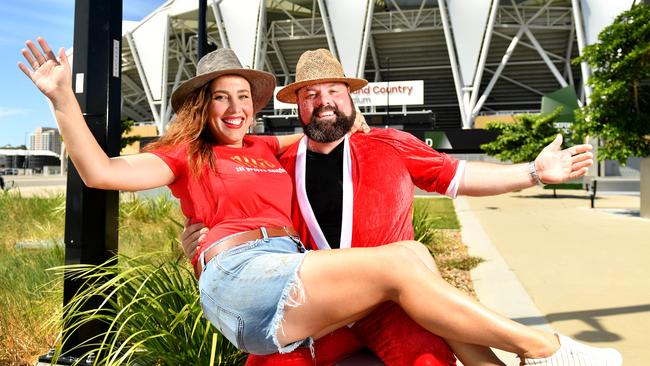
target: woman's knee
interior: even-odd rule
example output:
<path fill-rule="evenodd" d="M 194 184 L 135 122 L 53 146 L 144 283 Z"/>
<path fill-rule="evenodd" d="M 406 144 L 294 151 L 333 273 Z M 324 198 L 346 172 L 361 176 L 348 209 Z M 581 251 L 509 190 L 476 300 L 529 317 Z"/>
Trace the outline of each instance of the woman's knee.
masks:
<path fill-rule="evenodd" d="M 427 268 L 421 258 L 421 250 L 428 250 L 421 243 L 414 241 L 405 241 L 399 243 L 391 248 L 391 252 L 388 255 L 391 268 L 397 271 L 404 272 L 399 274 L 400 276 L 404 276 L 404 274 L 416 274 L 418 270 Z"/>
<path fill-rule="evenodd" d="M 417 241 L 405 241 L 397 243 L 400 245 L 409 249 L 418 257 L 423 260 L 431 260 L 432 258 L 431 252 L 429 251 L 428 247 L 421 243 Z"/>

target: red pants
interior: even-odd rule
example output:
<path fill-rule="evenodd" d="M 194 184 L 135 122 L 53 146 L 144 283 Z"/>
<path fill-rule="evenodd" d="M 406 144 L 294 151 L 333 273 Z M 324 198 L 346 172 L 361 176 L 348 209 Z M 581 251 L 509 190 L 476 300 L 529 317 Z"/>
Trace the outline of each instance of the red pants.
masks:
<path fill-rule="evenodd" d="M 327 336 L 321 338 L 314 343 L 316 359 L 312 360 L 310 349 L 302 347 L 288 354 L 274 354 L 263 356 L 250 355 L 245 366 L 297 366 L 332 365 L 356 352 L 364 346 L 372 351 L 388 366 L 448 366 L 456 364 L 454 354 L 444 340 L 426 330 L 413 321 L 397 304 L 389 302 L 381 305 L 367 317 L 355 323 L 351 328 L 345 327 L 339 329 Z"/>

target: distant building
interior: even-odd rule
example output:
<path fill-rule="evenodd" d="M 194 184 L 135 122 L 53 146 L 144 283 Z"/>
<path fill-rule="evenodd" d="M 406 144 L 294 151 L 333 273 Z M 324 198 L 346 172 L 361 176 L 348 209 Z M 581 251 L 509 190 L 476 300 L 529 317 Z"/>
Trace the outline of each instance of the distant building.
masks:
<path fill-rule="evenodd" d="M 134 125 L 129 132 L 124 134 L 124 137 L 138 136 L 139 139 L 121 150 L 121 155 L 128 155 L 140 153 L 143 148 L 149 143 L 154 140 L 158 138 L 158 133 L 157 126 L 152 122 L 139 122 Z"/>
<path fill-rule="evenodd" d="M 44 167 L 60 167 L 60 159 L 58 154 L 48 150 L 32 150 L 10 149 L 0 149 L 0 174 L 6 175 L 29 174 L 39 174 L 43 173 L 44 169 L 52 170 L 53 169 Z"/>
<path fill-rule="evenodd" d="M 30 143 L 29 150 L 46 150 L 51 151 L 59 155 L 61 151 L 61 140 L 59 132 L 57 128 L 43 127 L 39 127 L 30 136 Z"/>

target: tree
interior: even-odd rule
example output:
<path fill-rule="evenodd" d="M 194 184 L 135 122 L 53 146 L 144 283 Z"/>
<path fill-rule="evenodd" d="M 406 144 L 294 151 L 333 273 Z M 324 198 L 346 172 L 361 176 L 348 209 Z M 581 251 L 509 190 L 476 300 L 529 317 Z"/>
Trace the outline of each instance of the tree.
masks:
<path fill-rule="evenodd" d="M 132 130 L 132 128 L 135 123 L 135 121 L 131 119 L 126 119 L 121 121 L 121 132 L 120 149 L 124 149 L 127 146 L 139 140 L 142 137 L 138 135 L 129 136 L 125 136 Z"/>
<path fill-rule="evenodd" d="M 650 156 L 650 6 L 640 3 L 618 16 L 612 24 L 603 29 L 598 38 L 598 42 L 585 48 L 582 56 L 573 62 L 585 61 L 591 66 L 593 73 L 587 83 L 593 87 L 590 103 L 578 111 L 574 128 L 576 139 L 587 135 L 600 138 L 603 142 L 598 155 L 599 160 L 608 159 L 617 160 L 624 164 L 628 157 L 636 156 L 643 157 Z"/>
<path fill-rule="evenodd" d="M 508 123 L 496 122 L 488 123 L 487 130 L 499 132 L 499 136 L 492 142 L 481 145 L 481 148 L 489 155 L 494 156 L 503 161 L 510 161 L 517 163 L 532 161 L 536 158 L 540 151 L 554 140 L 557 134 L 564 134 L 564 144 L 570 146 L 573 144 L 569 136 L 561 129 L 555 126 L 561 111 L 560 107 L 552 113 L 535 115 L 525 115 L 515 116 L 516 123 Z"/>

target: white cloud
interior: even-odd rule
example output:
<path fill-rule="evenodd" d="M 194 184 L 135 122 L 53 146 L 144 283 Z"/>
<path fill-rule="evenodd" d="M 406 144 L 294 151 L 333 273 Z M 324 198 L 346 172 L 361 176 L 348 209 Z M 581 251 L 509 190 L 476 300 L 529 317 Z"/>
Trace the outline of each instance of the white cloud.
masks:
<path fill-rule="evenodd" d="M 8 117 L 27 114 L 27 110 L 17 108 L 13 108 L 0 106 L 0 119 L 7 117 Z"/>

